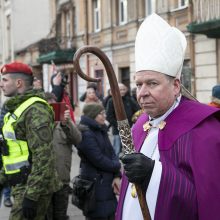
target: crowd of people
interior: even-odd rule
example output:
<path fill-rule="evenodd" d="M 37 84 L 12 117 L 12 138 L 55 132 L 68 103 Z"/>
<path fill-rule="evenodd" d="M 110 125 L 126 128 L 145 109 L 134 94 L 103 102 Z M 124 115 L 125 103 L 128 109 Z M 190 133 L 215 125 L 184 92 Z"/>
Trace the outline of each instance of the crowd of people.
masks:
<path fill-rule="evenodd" d="M 132 129 L 132 138 L 136 152 L 129 154 L 124 154 L 117 124 L 116 110 L 110 88 L 106 97 L 99 93 L 98 83 L 88 83 L 86 90 L 80 98 L 83 103 L 82 112 L 78 121 L 74 112 L 76 107 L 68 93 L 67 86 L 69 82 L 68 76 L 60 72 L 53 74 L 51 78 L 52 91 L 48 92 L 43 91 L 43 82 L 35 76 L 31 68 L 24 63 L 14 62 L 4 65 L 1 69 L 1 76 L 0 87 L 4 95 L 8 98 L 2 106 L 0 117 L 0 148 L 1 154 L 0 191 L 4 190 L 4 206 L 11 207 L 10 220 L 34 219 L 39 220 L 68 220 L 67 210 L 69 204 L 70 184 L 71 180 L 70 176 L 72 160 L 72 150 L 76 149 L 80 158 L 79 173 L 84 179 L 95 180 L 95 200 L 94 209 L 85 214 L 85 220 L 125 220 L 132 219 L 143 220 L 143 213 L 149 210 L 150 219 L 161 220 L 196 220 L 219 219 L 220 174 L 215 170 L 219 166 L 220 142 L 218 131 L 220 116 L 220 85 L 213 86 L 211 102 L 207 105 L 184 96 L 181 92 L 181 72 L 187 43 L 184 34 L 170 25 L 158 15 L 152 14 L 143 21 L 137 33 L 135 44 L 135 77 L 136 87 L 131 90 L 125 85 L 119 82 L 118 86 L 129 124 Z M 141 191 L 147 203 L 147 207 L 140 205 L 137 195 L 136 186 L 140 186 Z M 56 118 L 57 113 L 60 117 Z"/>

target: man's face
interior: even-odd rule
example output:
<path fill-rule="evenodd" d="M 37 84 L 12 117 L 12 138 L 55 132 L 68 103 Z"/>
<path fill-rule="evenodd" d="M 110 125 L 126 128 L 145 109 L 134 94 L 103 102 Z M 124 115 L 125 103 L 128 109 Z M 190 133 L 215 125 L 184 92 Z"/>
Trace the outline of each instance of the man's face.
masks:
<path fill-rule="evenodd" d="M 17 94 L 17 80 L 10 77 L 10 74 L 6 74 L 1 76 L 0 87 L 2 90 L 3 94 L 7 97 L 11 97 Z"/>
<path fill-rule="evenodd" d="M 135 79 L 137 87 L 137 99 L 142 109 L 149 115 L 154 118 L 160 117 L 162 115 L 172 106 L 175 100 L 178 96 L 180 92 L 180 81 L 177 79 L 169 79 L 163 74 L 157 72 L 151 71 L 140 71 L 135 74 Z"/>

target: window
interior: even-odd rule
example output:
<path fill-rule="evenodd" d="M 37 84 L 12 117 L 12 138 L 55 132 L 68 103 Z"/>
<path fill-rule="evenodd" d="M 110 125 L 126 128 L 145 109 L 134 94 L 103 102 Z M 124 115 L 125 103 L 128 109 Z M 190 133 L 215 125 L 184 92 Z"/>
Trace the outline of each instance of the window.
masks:
<path fill-rule="evenodd" d="M 73 7 L 72 7 L 69 5 L 64 5 L 62 10 L 61 15 L 57 21 L 57 33 L 60 34 L 61 34 L 61 43 L 65 48 L 71 48 L 72 46 L 73 28 Z M 60 23 L 59 21 L 60 18 Z M 61 30 L 61 33 L 60 32 Z"/>
<path fill-rule="evenodd" d="M 130 91 L 130 68 L 128 67 L 122 67 L 124 68 L 119 68 L 120 78 L 120 82 L 127 86 L 127 87 Z"/>
<path fill-rule="evenodd" d="M 65 32 L 66 37 L 69 37 L 67 38 L 71 37 L 71 22 L 70 15 L 70 11 L 66 11 L 65 14 L 65 30 L 66 34 Z"/>
<path fill-rule="evenodd" d="M 156 12 L 156 0 L 145 0 L 145 4 L 146 10 L 145 8 L 146 12 L 146 16 L 147 16 L 155 12 Z"/>
<path fill-rule="evenodd" d="M 7 41 L 6 45 L 7 49 L 6 49 L 8 53 L 7 55 L 9 56 L 10 55 L 12 51 L 11 50 L 11 16 L 9 15 L 7 15 L 6 20 L 6 43 Z"/>
<path fill-rule="evenodd" d="M 188 5 L 188 0 L 178 0 L 178 5 L 179 7 L 183 7 Z"/>
<path fill-rule="evenodd" d="M 184 86 L 187 90 L 191 92 L 192 88 L 191 87 L 192 69 L 190 68 L 190 64 L 189 60 L 185 60 L 183 65 L 181 77 L 181 81 Z"/>
<path fill-rule="evenodd" d="M 67 48 L 71 48 L 71 39 L 72 35 L 71 30 L 71 14 L 69 10 L 67 12 L 66 10 L 64 14 L 65 24 L 65 38 L 66 46 Z"/>
<path fill-rule="evenodd" d="M 104 73 L 103 69 L 99 69 L 95 70 L 95 76 L 96 78 L 100 78 L 101 79 L 101 83 L 98 83 L 97 86 L 98 86 L 97 89 L 99 94 L 103 95 L 104 93 L 104 76 L 103 71 Z"/>
<path fill-rule="evenodd" d="M 99 31 L 101 28 L 101 22 L 100 18 L 101 20 L 100 11 L 100 0 L 93 0 L 93 6 L 94 14 L 93 12 L 94 26 L 94 31 Z"/>
<path fill-rule="evenodd" d="M 119 24 L 125 24 L 127 21 L 127 0 L 119 0 Z"/>

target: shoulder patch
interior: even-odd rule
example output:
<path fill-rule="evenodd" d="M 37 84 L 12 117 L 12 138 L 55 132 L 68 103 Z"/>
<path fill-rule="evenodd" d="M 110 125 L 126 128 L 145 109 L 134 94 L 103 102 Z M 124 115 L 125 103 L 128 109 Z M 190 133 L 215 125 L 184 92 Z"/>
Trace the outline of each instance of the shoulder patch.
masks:
<path fill-rule="evenodd" d="M 48 126 L 43 126 L 39 127 L 36 131 L 36 132 L 39 138 L 42 142 L 47 142 L 47 143 L 51 141 L 52 139 L 52 134 L 51 129 L 48 128 Z"/>

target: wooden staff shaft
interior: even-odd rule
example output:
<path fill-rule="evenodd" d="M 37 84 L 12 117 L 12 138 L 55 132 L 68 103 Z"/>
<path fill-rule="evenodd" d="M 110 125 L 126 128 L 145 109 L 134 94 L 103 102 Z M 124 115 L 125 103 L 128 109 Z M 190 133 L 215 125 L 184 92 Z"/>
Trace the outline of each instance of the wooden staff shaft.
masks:
<path fill-rule="evenodd" d="M 127 119 L 119 89 L 117 81 L 112 65 L 109 60 L 105 53 L 100 50 L 99 48 L 92 46 L 84 46 L 80 48 L 79 48 L 74 55 L 73 61 L 75 73 L 79 75 L 84 79 L 88 81 L 97 82 L 101 80 L 98 78 L 92 78 L 85 74 L 81 69 L 79 60 L 82 55 L 87 53 L 91 53 L 97 56 L 102 62 L 106 70 L 110 85 L 116 116 L 118 123 Z M 144 220 L 151 220 L 151 219 L 149 211 L 146 200 L 145 195 L 139 185 L 135 184 L 136 189 L 143 216 Z M 130 147 L 130 148 L 128 152 L 134 152 L 134 148 L 133 143 Z M 131 139 L 130 130 L 129 128 L 129 133 L 127 136 Z M 132 139 L 128 142 L 132 143 Z"/>

